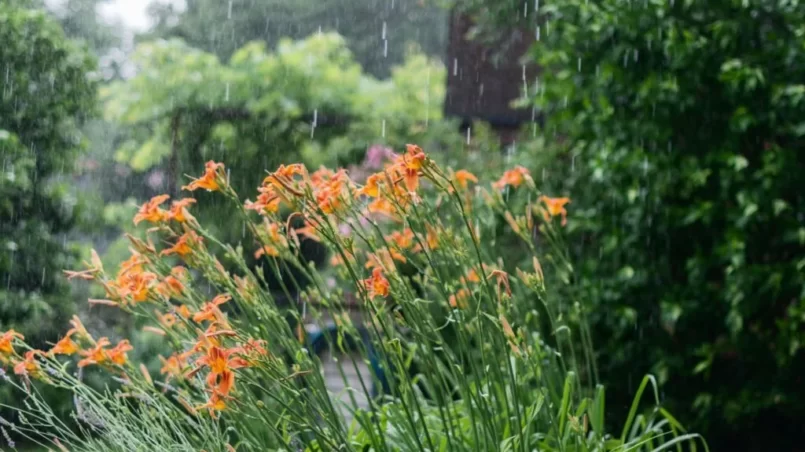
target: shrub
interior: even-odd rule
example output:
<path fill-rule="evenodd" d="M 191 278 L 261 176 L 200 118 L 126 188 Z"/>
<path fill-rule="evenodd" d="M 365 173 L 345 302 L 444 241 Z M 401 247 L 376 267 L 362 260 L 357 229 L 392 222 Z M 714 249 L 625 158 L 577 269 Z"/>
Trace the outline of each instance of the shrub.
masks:
<path fill-rule="evenodd" d="M 653 380 L 646 376 L 618 437 L 605 433 L 605 394 L 589 374 L 587 358 L 576 359 L 572 343 L 581 308 L 548 295 L 532 235 L 554 243 L 561 240 L 566 200 L 541 197 L 526 169 L 515 167 L 490 187 L 480 187 L 472 173 L 440 169 L 418 146 L 412 146 L 360 186 L 343 171 L 310 171 L 300 164 L 281 166 L 264 180 L 255 201 L 241 203 L 222 164 L 209 161 L 203 176 L 188 183 L 187 190 L 204 190 L 232 205 L 247 224 L 255 245 L 244 250 L 218 240 L 192 216 L 193 198 L 175 199 L 168 209 L 166 196 L 158 196 L 142 206 L 134 219 L 152 224 L 147 237 L 131 237 L 132 255 L 115 274 L 105 271 L 96 254 L 84 270 L 66 272 L 70 278 L 90 280 L 102 286 L 107 297 L 90 303 L 117 307 L 144 321 L 144 330 L 163 338 L 166 355 L 158 379 L 145 366 L 129 361 L 130 343 L 93 337 L 75 317 L 70 332 L 49 351 L 32 350 L 12 331 L 0 336 L 0 355 L 21 378 L 13 384 L 30 398 L 20 424 L 4 426 L 41 443 L 72 450 L 262 450 L 279 448 L 301 450 L 491 450 L 653 450 L 698 441 L 656 403 L 645 411 L 639 409 L 640 399 Z M 329 392 L 322 373 L 324 363 L 314 353 L 305 329 L 291 327 L 286 317 L 327 328 L 326 348 L 343 354 L 336 363 L 347 389 L 342 400 Z M 312 283 L 303 289 L 294 278 L 281 279 L 285 291 L 297 290 L 299 306 L 283 311 L 266 288 L 262 273 L 250 271 L 243 253 L 267 255 L 268 271 L 276 275 L 292 266 Z M 70 431 L 37 396 L 35 381 L 73 391 L 80 431 Z M 507 226 L 530 252 L 528 263 L 511 273 L 500 268 L 504 260 L 494 243 L 497 230 Z M 300 259 L 300 247 L 308 240 L 319 241 L 332 251 L 334 269 L 324 274 Z M 81 378 L 98 372 L 115 377 L 119 390 L 93 391 Z M 358 382 L 347 381 L 345 373 L 367 361 L 369 373 L 356 372 Z M 233 263 L 238 272 L 227 271 L 214 250 Z M 299 225 L 279 216 L 280 208 L 291 210 Z M 357 312 L 349 312 L 346 299 L 357 300 Z M 559 251 L 553 260 L 565 267 Z"/>
<path fill-rule="evenodd" d="M 542 183 L 574 194 L 573 249 L 582 287 L 578 297 L 591 302 L 602 365 L 616 396 L 625 397 L 640 374 L 649 371 L 659 376 L 670 406 L 725 449 L 794 449 L 797 420 L 805 414 L 801 386 L 805 299 L 805 230 L 801 225 L 805 198 L 801 189 L 803 122 L 803 36 L 805 5 L 797 2 L 765 1 L 573 1 L 543 1 L 538 13 L 523 17 L 520 2 L 497 2 L 483 15 L 540 29 L 540 38 L 529 57 L 545 69 L 536 86 L 535 102 L 546 113 L 548 136 L 561 136 L 565 142 L 543 155 L 541 166 L 550 177 Z"/>

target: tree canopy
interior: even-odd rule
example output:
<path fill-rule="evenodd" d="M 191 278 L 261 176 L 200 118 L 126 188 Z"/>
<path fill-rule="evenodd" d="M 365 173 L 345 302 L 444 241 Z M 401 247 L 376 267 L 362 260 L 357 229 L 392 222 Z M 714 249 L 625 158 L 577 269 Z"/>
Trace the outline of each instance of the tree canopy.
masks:
<path fill-rule="evenodd" d="M 149 8 L 156 25 L 140 39 L 179 37 L 192 46 L 215 54 L 225 62 L 246 43 L 258 40 L 273 48 L 284 38 L 301 39 L 317 32 L 336 32 L 345 37 L 348 46 L 364 69 L 375 76 L 384 77 L 389 75 L 392 68 L 404 61 L 408 44 L 414 41 L 427 55 L 443 57 L 448 22 L 446 11 L 432 0 L 398 0 L 381 2 L 374 0 L 266 0 L 254 1 L 188 0 L 181 11 L 170 2 L 154 1 Z"/>

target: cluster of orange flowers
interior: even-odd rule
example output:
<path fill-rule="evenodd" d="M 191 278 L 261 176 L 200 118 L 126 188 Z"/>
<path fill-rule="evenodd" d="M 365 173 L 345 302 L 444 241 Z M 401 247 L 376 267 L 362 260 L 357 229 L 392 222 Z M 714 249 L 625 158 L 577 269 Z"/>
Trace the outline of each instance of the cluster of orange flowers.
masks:
<path fill-rule="evenodd" d="M 186 198 L 173 202 L 170 209 L 167 211 L 162 209 L 160 206 L 170 199 L 169 195 L 162 194 L 154 197 L 149 201 L 141 206 L 133 221 L 136 225 L 143 221 L 147 221 L 153 223 L 161 223 L 169 220 L 173 220 L 182 223 L 193 220 L 193 216 L 188 212 L 188 207 L 197 201 L 192 198 Z"/>
<path fill-rule="evenodd" d="M 268 353 L 265 347 L 265 341 L 249 339 L 244 345 L 227 348 L 222 345 L 221 338 L 237 336 L 235 332 L 231 330 L 225 316 L 220 309 L 221 305 L 232 299 L 229 294 L 220 294 L 204 305 L 201 310 L 192 315 L 192 320 L 197 323 L 209 322 L 206 331 L 200 335 L 192 348 L 184 353 L 175 354 L 166 359 L 162 358 L 163 366 L 160 372 L 174 378 L 191 377 L 203 369 L 207 369 L 206 384 L 210 395 L 206 404 L 202 405 L 197 409 L 207 408 L 213 416 L 216 411 L 226 410 L 226 401 L 230 399 L 235 382 L 235 370 L 251 366 L 254 359 Z M 191 356 L 198 353 L 202 355 L 195 360 L 195 367 L 185 374 Z"/>
<path fill-rule="evenodd" d="M 142 205 L 134 218 L 134 223 L 149 222 L 176 235 L 175 229 L 161 227 L 171 222 L 178 223 L 183 233 L 158 254 L 153 244 L 131 239 L 135 244 L 130 258 L 122 263 L 114 279 L 106 280 L 100 260 L 94 252 L 87 270 L 65 272 L 68 277 L 99 281 L 106 289 L 106 300 L 89 300 L 93 303 L 130 306 L 149 301 L 167 303 L 173 311 L 165 313 L 155 311 L 162 330 L 152 326 L 150 330 L 164 335 L 179 322 L 185 328 L 192 322 L 205 325 L 191 349 L 162 359 L 161 373 L 167 378 L 187 378 L 205 370 L 205 385 L 210 398 L 198 408 L 207 408 L 212 414 L 226 408 L 235 384 L 235 371 L 253 365 L 260 355 L 266 355 L 265 342 L 251 339 L 224 347 L 223 338 L 236 337 L 220 307 L 232 297 L 222 293 L 193 311 L 185 304 L 173 305 L 170 299 L 180 299 L 187 295 L 189 278 L 187 267 L 175 266 L 164 278 L 150 269 L 157 267 L 148 259 L 174 255 L 193 265 L 196 253 L 203 250 L 204 242 L 197 224 L 189 209 L 196 201 L 190 198 L 173 201 L 169 208 L 162 207 L 171 198 L 167 195 L 158 195 Z M 417 145 L 407 145 L 406 152 L 395 157 L 382 171 L 368 176 L 365 184 L 357 187 L 344 170 L 334 171 L 322 168 L 310 174 L 302 164 L 282 165 L 263 180 L 256 201 L 247 201 L 244 207 L 263 216 L 263 223 L 253 229 L 261 244 L 254 257 L 282 257 L 289 246 L 288 237 L 297 240 L 300 235 L 318 241 L 323 225 L 331 225 L 357 199 L 365 200 L 364 216 L 379 214 L 398 220 L 408 206 L 421 202 L 418 193 L 423 177 L 440 186 L 446 185 L 449 192 L 462 191 L 468 197 L 470 184 L 477 184 L 478 178 L 466 170 L 456 171 L 445 177 Z M 78 366 L 98 365 L 117 369 L 127 364 L 127 354 L 133 346 L 125 339 L 113 346 L 107 337 L 93 340 L 76 316 L 72 322 L 73 328 L 48 351 L 30 350 L 21 355 L 15 351 L 15 343 L 25 338 L 13 330 L 0 334 L 0 362 L 12 365 L 16 374 L 37 377 L 42 375 L 37 357 L 60 355 L 80 355 Z M 428 224 L 423 244 L 409 227 L 394 231 L 384 237 L 389 246 L 366 253 L 366 268 L 371 270 L 371 275 L 359 283 L 369 299 L 389 297 L 392 287 L 388 276 L 397 262 L 406 263 L 406 254 L 436 250 L 440 245 L 447 248 L 450 243 L 439 224 Z M 182 188 L 189 190 L 229 191 L 223 164 L 210 161 L 206 165 L 204 174 Z M 451 308 L 466 308 L 472 293 L 471 284 L 480 283 L 484 276 L 473 269 L 460 278 L 461 286 L 449 299 Z M 498 190 L 534 183 L 527 169 L 517 166 L 491 185 Z M 561 216 L 562 225 L 566 224 L 569 199 L 540 196 L 538 201 L 544 204 L 543 214 L 546 220 Z M 289 218 L 284 235 L 278 215 L 282 205 L 293 209 L 303 219 L 303 226 L 291 230 Z M 497 281 L 498 294 L 511 293 L 507 273 L 484 265 L 481 271 Z M 249 279 L 235 277 L 238 294 L 245 299 L 254 299 L 257 288 Z M 341 250 L 350 260 L 354 251 Z M 509 325 L 506 337 L 514 336 Z"/>
<path fill-rule="evenodd" d="M 95 341 L 89 334 L 79 319 L 74 316 L 70 323 L 73 327 L 48 351 L 36 350 L 28 350 L 21 357 L 14 347 L 14 341 L 24 341 L 24 336 L 12 329 L 0 334 L 0 362 L 12 364 L 15 374 L 28 377 L 39 378 L 43 376 L 37 357 L 47 356 L 64 355 L 68 356 L 77 354 L 83 357 L 78 363 L 79 368 L 91 365 L 116 365 L 121 366 L 127 363 L 127 353 L 133 349 L 128 340 L 122 340 L 112 348 L 108 348 L 111 344 L 108 338 L 103 337 Z M 75 334 L 91 346 L 85 350 L 72 338 Z"/>

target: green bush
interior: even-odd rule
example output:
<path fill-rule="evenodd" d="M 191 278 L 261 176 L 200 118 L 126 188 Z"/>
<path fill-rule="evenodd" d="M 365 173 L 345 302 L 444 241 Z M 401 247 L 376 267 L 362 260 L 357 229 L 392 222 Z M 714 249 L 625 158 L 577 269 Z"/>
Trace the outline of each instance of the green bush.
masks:
<path fill-rule="evenodd" d="M 805 161 L 799 154 L 805 132 L 805 77 L 805 4 L 787 1 L 542 1 L 539 14 L 523 15 L 523 2 L 468 1 L 470 7 L 486 6 L 482 25 L 494 28 L 503 23 L 539 28 L 540 39 L 529 58 L 544 67 L 533 97 L 547 117 L 546 136 L 563 138 L 550 150 L 541 150 L 538 166 L 544 167 L 542 187 L 573 193 L 571 230 L 578 275 L 582 275 L 577 297 L 594 305 L 598 355 L 612 396 L 622 398 L 647 370 L 659 375 L 670 405 L 722 450 L 792 450 L 796 421 L 803 416 L 803 340 L 805 332 L 805 231 L 802 214 L 805 207 L 801 179 Z"/>

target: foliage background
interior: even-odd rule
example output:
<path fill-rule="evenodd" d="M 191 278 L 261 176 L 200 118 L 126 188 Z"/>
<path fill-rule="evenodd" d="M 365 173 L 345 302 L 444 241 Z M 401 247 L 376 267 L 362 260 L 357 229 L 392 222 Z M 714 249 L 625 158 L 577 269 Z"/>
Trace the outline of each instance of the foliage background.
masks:
<path fill-rule="evenodd" d="M 558 138 L 537 156 L 536 166 L 545 168 L 543 186 L 572 194 L 571 242 L 577 265 L 577 291 L 571 295 L 591 305 L 602 375 L 621 401 L 644 371 L 659 375 L 669 406 L 720 448 L 728 450 L 793 450 L 797 421 L 802 415 L 803 332 L 805 301 L 805 230 L 802 225 L 805 202 L 801 188 L 803 111 L 803 5 L 796 2 L 760 1 L 686 2 L 628 2 L 606 1 L 542 2 L 539 15 L 523 16 L 522 2 L 463 2 L 471 11 L 483 6 L 478 25 L 500 29 L 500 23 L 541 28 L 541 38 L 528 58 L 545 68 L 536 88 L 535 102 L 548 117 L 546 135 Z"/>

